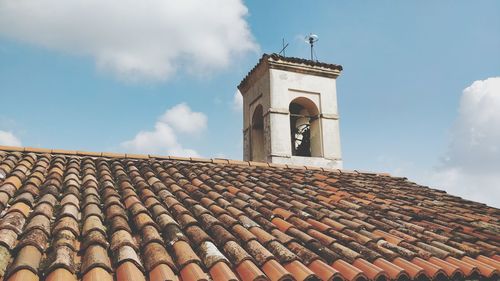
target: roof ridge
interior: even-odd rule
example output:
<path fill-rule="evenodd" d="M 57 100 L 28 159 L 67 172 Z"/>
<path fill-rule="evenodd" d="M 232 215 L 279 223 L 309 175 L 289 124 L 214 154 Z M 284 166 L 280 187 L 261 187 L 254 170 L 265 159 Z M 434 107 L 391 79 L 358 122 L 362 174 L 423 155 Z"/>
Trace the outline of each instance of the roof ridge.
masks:
<path fill-rule="evenodd" d="M 93 152 L 77 150 L 55 149 L 39 148 L 35 147 L 9 146 L 0 145 L 0 151 L 4 151 L 42 153 L 82 156 L 128 159 L 161 159 L 182 161 L 195 162 L 202 162 L 220 164 L 225 164 L 256 167 L 268 167 L 294 169 L 313 170 L 346 174 L 350 173 L 365 174 L 371 174 L 381 176 L 391 176 L 389 173 L 373 172 L 359 170 L 337 169 L 333 169 L 314 166 L 303 166 L 284 164 L 265 162 L 248 161 L 220 158 L 211 158 L 189 157 L 174 156 L 150 154 L 117 153 L 115 152 Z"/>

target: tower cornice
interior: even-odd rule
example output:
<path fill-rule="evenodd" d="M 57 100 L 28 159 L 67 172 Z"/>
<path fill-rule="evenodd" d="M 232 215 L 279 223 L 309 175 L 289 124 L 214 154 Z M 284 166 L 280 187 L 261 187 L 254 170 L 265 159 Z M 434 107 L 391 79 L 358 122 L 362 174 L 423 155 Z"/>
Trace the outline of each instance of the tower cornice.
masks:
<path fill-rule="evenodd" d="M 264 54 L 256 65 L 239 84 L 238 88 L 242 93 L 247 91 L 249 86 L 263 75 L 267 69 L 276 69 L 299 73 L 330 78 L 337 78 L 343 69 L 341 65 L 327 63 L 292 57 L 286 57 L 276 54 Z"/>

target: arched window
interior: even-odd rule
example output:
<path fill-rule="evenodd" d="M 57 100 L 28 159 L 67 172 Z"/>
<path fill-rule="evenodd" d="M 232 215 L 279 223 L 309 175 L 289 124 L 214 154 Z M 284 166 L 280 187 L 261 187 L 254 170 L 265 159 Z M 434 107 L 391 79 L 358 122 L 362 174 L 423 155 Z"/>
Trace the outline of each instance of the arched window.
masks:
<path fill-rule="evenodd" d="M 295 99 L 291 102 L 289 107 L 290 117 L 291 143 L 293 156 L 314 157 L 322 157 L 321 140 L 321 136 L 319 122 L 319 111 L 315 104 L 310 100 L 306 98 L 301 97 Z"/>
<path fill-rule="evenodd" d="M 264 142 L 264 129 L 263 114 L 263 110 L 261 105 L 256 107 L 252 116 L 251 131 L 251 160 L 256 161 L 265 161 Z"/>

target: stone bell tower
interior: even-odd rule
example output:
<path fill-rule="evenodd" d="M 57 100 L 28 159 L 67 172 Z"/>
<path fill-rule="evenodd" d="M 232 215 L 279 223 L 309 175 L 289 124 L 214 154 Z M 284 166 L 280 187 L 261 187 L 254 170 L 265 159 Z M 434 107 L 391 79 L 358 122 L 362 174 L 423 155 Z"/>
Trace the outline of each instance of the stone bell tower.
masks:
<path fill-rule="evenodd" d="M 332 168 L 342 168 L 342 164 L 339 129 L 339 118 L 337 106 L 336 79 L 342 70 L 340 65 L 330 64 L 304 59 L 285 57 L 275 54 L 264 54 L 258 63 L 243 80 L 238 87 L 243 97 L 243 110 L 244 160 L 299 165 L 317 166 Z"/>

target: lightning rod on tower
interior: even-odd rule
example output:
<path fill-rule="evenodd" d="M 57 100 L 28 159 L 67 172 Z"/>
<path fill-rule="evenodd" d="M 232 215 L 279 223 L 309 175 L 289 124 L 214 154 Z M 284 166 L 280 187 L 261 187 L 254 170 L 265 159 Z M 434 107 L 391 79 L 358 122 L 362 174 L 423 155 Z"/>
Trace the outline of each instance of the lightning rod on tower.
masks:
<path fill-rule="evenodd" d="M 304 39 L 306 39 L 306 43 L 307 41 L 310 45 L 310 52 L 311 60 L 314 60 L 314 43 L 318 41 L 319 39 L 319 37 L 315 34 L 311 33 Z"/>

